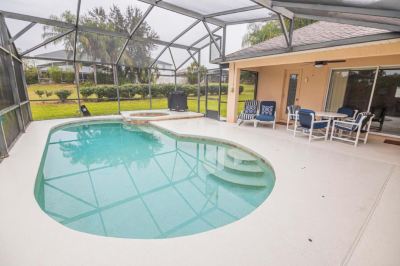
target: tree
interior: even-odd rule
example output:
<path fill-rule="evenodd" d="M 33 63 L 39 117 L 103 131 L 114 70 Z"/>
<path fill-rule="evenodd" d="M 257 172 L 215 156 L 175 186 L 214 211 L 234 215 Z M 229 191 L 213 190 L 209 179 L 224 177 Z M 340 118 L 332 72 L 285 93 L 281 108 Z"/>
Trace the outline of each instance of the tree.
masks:
<path fill-rule="evenodd" d="M 200 66 L 200 68 L 198 68 L 198 64 L 195 62 L 194 62 L 189 66 L 187 67 L 185 75 L 186 75 L 187 79 L 189 84 L 197 84 L 198 82 L 198 76 L 197 72 L 200 71 L 200 80 L 202 80 L 205 76 L 207 72 L 207 68 L 204 66 Z"/>
<path fill-rule="evenodd" d="M 123 13 L 119 7 L 113 5 L 107 13 L 103 7 L 95 7 L 86 14 L 82 14 L 80 18 L 80 24 L 85 26 L 98 28 L 110 31 L 128 33 L 139 22 L 143 15 L 140 9 L 129 5 Z M 135 79 L 140 81 L 147 80 L 147 73 L 145 69 L 151 62 L 151 51 L 155 49 L 154 40 L 158 38 L 157 33 L 152 30 L 148 23 L 144 21 L 137 30 L 132 40 L 128 44 L 119 63 L 131 66 L 131 72 L 135 74 Z M 114 37 L 88 32 L 80 32 L 78 36 L 77 49 L 77 53 L 78 59 L 88 59 L 83 57 L 88 57 L 89 60 L 110 63 L 112 63 L 116 61 L 126 40 L 125 38 Z M 74 34 L 69 34 L 59 39 L 54 43 L 62 43 L 69 57 L 73 54 Z M 52 37 L 65 31 L 65 29 L 49 26 L 45 26 L 42 36 L 44 38 Z M 70 11 L 66 11 L 59 17 L 55 16 L 51 16 L 52 19 L 71 23 L 75 23 L 76 17 Z"/>
<path fill-rule="evenodd" d="M 275 21 L 270 21 L 263 24 L 257 23 L 253 23 L 248 25 L 248 32 L 244 36 L 242 40 L 242 47 L 254 45 L 267 40 L 273 38 L 282 34 L 281 26 L 279 22 L 274 20 Z M 298 29 L 313 23 L 317 21 L 315 21 L 310 19 L 296 18 L 294 20 L 294 30 Z M 285 24 L 287 29 L 289 29 L 290 20 L 285 19 Z"/>

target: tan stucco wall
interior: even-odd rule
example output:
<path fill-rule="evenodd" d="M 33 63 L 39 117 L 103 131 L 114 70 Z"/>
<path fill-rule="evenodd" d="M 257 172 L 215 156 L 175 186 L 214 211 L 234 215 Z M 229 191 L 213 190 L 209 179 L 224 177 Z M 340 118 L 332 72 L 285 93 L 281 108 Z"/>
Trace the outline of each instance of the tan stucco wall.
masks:
<path fill-rule="evenodd" d="M 299 74 L 298 87 L 298 100 L 297 104 L 305 108 L 316 110 L 324 110 L 325 100 L 328 89 L 331 69 L 336 68 L 346 68 L 375 66 L 400 65 L 400 55 L 391 56 L 373 57 L 347 60 L 343 63 L 328 64 L 327 66 L 320 68 L 315 68 L 312 63 L 308 63 L 284 65 L 263 67 L 258 69 L 259 77 L 257 99 L 262 100 L 271 99 L 277 102 L 278 120 L 286 120 L 285 111 L 281 108 L 286 105 L 287 91 L 289 74 L 295 72 Z"/>
<path fill-rule="evenodd" d="M 234 63 L 235 72 L 230 72 L 230 75 L 239 73 L 241 69 L 252 69 L 259 73 L 258 91 L 257 100 L 275 100 L 277 103 L 277 109 L 278 119 L 283 121 L 287 119 L 284 109 L 286 105 L 288 74 L 293 72 L 297 72 L 299 76 L 298 91 L 298 104 L 305 108 L 317 110 L 322 110 L 324 107 L 331 69 L 336 68 L 369 67 L 396 65 L 400 66 L 400 39 L 387 41 L 333 48 L 266 57 L 238 61 Z M 314 67 L 314 61 L 319 61 L 322 60 L 346 60 L 346 62 L 340 63 L 332 63 L 319 69 Z M 234 122 L 234 117 L 228 117 L 228 122 Z M 234 105 L 228 101 L 228 109 Z"/>

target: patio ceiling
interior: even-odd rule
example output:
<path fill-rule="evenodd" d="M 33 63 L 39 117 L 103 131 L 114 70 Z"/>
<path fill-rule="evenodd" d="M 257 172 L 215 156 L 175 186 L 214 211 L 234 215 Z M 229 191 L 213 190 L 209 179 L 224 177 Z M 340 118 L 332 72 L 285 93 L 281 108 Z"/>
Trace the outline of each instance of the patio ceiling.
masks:
<path fill-rule="evenodd" d="M 174 54 L 171 49 L 182 50 L 188 58 L 175 63 L 180 67 L 190 60 L 195 60 L 195 55 L 199 56 L 200 50 L 209 46 L 213 47 L 220 59 L 225 59 L 226 27 L 230 25 L 275 20 L 280 22 L 287 46 L 290 50 L 292 46 L 293 23 L 287 28 L 283 22 L 285 18 L 293 22 L 293 18 L 306 18 L 354 25 L 382 29 L 394 32 L 400 32 L 400 4 L 398 0 L 377 0 L 371 1 L 349 0 L 311 0 L 291 1 L 283 0 L 279 1 L 269 0 L 199 0 L 195 1 L 185 0 L 147 0 L 129 1 L 129 4 L 140 7 L 142 18 L 132 28 L 124 31 L 115 31 L 98 28 L 81 24 L 80 15 L 94 7 L 91 0 L 78 0 L 65 2 L 57 0 L 63 9 L 73 10 L 72 14 L 76 16 L 76 21 L 68 22 L 49 16 L 46 7 L 39 7 L 43 10 L 33 8 L 34 5 L 40 6 L 40 1 L 20 0 L 15 5 L 0 4 L 0 15 L 7 19 L 29 22 L 20 31 L 11 36 L 13 44 L 32 28 L 40 24 L 65 29 L 59 35 L 53 36 L 20 53 L 21 57 L 41 59 L 31 55 L 32 52 L 69 34 L 74 34 L 73 56 L 64 61 L 80 62 L 77 47 L 79 41 L 78 34 L 89 33 L 98 36 L 105 36 L 124 40 L 123 45 L 114 51 L 118 55 L 116 60 L 105 59 L 93 60 L 94 63 L 124 64 L 121 61 L 127 46 L 140 42 L 151 42 L 158 46 L 158 53 L 154 55 L 155 60 L 145 67 L 152 67 L 157 59 L 170 55 L 173 62 Z M 147 22 L 158 34 L 159 38 L 141 38 L 135 37 L 135 33 L 143 22 Z M 165 16 L 164 24 L 171 23 L 168 32 L 157 27 L 157 23 L 152 21 L 153 14 Z M 196 31 L 197 38 L 192 37 L 190 42 L 186 37 Z M 114 0 L 115 5 L 121 4 L 125 0 Z"/>

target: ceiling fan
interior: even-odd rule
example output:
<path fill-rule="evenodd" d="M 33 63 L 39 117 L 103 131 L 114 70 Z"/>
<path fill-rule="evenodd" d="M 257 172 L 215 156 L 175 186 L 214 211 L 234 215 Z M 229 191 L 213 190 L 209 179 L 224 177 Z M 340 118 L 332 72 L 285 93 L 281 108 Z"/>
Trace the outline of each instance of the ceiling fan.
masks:
<path fill-rule="evenodd" d="M 316 61 L 312 63 L 314 63 L 314 67 L 319 68 L 320 68 L 331 63 L 342 63 L 347 61 L 345 60 L 322 60 L 320 61 Z"/>

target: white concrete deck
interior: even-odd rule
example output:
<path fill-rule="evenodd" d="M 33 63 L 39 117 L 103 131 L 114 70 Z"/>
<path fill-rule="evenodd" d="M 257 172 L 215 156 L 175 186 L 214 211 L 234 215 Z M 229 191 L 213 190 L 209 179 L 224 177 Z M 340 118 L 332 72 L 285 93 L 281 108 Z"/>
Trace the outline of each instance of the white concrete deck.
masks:
<path fill-rule="evenodd" d="M 276 173 L 276 185 L 268 199 L 251 214 L 239 221 L 212 231 L 190 236 L 159 240 L 143 240 L 108 238 L 74 231 L 58 223 L 42 212 L 34 198 L 33 192 L 36 175 L 50 128 L 61 123 L 79 119 L 71 119 L 33 122 L 11 151 L 10 156 L 0 164 L 0 265 L 247 265 L 400 265 L 400 147 L 374 141 L 356 148 L 348 144 L 333 142 L 315 141 L 309 144 L 307 139 L 302 137 L 294 138 L 285 129 L 257 128 L 227 124 L 203 118 L 153 122 L 158 126 L 180 134 L 206 136 L 228 140 L 250 149 L 266 158 L 272 165 Z"/>

